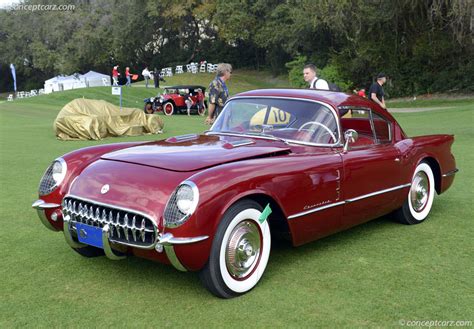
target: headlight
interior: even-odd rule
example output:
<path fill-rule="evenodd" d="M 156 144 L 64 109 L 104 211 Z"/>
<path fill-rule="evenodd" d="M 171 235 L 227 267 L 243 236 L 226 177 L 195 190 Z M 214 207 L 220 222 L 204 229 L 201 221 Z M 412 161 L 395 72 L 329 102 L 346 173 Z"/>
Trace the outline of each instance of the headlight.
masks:
<path fill-rule="evenodd" d="M 166 206 L 164 214 L 165 226 L 170 228 L 179 226 L 183 224 L 194 212 L 196 210 L 199 199 L 199 192 L 197 187 L 192 181 L 186 181 L 181 184 L 178 187 L 175 191 L 171 196 Z"/>
<path fill-rule="evenodd" d="M 49 194 L 57 188 L 61 184 L 65 177 L 67 170 L 67 165 L 63 158 L 58 158 L 48 167 L 42 178 L 40 182 L 39 191 L 39 195 L 41 196 Z"/>

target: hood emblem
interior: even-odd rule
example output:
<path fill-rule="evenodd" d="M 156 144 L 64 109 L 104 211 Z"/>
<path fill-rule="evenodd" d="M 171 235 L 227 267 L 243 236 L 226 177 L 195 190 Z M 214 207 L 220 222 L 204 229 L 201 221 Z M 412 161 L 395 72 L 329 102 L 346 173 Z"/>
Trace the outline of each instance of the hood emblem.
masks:
<path fill-rule="evenodd" d="M 105 194 L 109 191 L 110 187 L 109 184 L 106 184 L 102 186 L 101 190 L 101 194 Z"/>

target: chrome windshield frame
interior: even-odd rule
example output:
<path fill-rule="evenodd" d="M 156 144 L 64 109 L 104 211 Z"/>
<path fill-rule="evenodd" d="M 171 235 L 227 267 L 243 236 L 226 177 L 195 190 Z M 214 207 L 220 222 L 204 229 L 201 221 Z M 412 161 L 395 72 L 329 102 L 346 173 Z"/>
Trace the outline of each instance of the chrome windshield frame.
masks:
<path fill-rule="evenodd" d="M 342 147 L 341 134 L 341 128 L 338 115 L 335 108 L 329 104 L 324 102 L 310 99 L 296 97 L 274 96 L 234 96 L 227 101 L 224 108 L 233 100 L 246 99 L 257 99 L 261 98 L 266 99 L 274 99 L 293 100 L 304 101 L 317 104 L 322 105 L 328 108 L 334 116 L 336 123 L 338 134 L 338 140 L 334 143 L 330 144 L 314 143 L 275 137 L 275 139 L 284 140 L 288 143 L 308 146 L 327 147 Z M 217 135 L 242 136 L 252 138 L 258 138 L 263 139 L 274 140 L 272 138 L 265 136 L 251 135 L 243 133 L 235 132 L 235 134 L 230 132 L 224 132 L 212 131 L 216 123 L 215 121 L 209 130 L 204 133 L 207 135 Z"/>

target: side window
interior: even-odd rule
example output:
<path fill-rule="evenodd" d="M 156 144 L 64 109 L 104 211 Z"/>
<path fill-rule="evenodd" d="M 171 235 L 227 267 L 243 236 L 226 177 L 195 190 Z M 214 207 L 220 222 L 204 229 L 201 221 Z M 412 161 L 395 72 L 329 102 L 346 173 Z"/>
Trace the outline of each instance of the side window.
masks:
<path fill-rule="evenodd" d="M 378 142 L 383 144 L 384 143 L 390 143 L 391 141 L 391 129 L 390 122 L 389 122 L 381 116 L 375 113 L 372 113 L 373 120 L 375 133 Z"/>
<path fill-rule="evenodd" d="M 341 124 L 344 131 L 350 129 L 356 130 L 359 134 L 363 134 L 369 137 L 373 137 L 372 126 L 371 128 L 370 116 L 369 111 L 364 109 L 339 109 L 340 114 L 341 118 Z"/>

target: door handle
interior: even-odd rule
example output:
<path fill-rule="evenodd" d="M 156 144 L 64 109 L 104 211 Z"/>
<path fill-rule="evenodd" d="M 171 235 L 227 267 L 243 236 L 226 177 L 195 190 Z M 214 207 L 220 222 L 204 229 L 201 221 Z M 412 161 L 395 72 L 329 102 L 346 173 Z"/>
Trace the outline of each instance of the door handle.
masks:
<path fill-rule="evenodd" d="M 396 157 L 394 161 L 399 162 L 400 160 L 400 158 L 398 156 L 397 159 Z"/>

